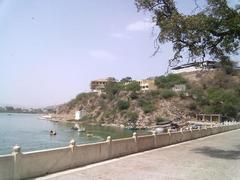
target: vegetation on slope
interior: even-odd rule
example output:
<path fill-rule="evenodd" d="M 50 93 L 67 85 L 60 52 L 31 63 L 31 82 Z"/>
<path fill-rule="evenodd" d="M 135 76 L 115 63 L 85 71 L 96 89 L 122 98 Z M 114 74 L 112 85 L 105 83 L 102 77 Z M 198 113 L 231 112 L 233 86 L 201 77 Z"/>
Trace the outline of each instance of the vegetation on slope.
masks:
<path fill-rule="evenodd" d="M 198 73 L 194 73 L 186 75 L 172 75 L 156 77 L 155 82 L 159 89 L 153 91 L 143 92 L 139 91 L 140 89 L 139 84 L 134 81 L 124 86 L 123 82 L 115 83 L 109 83 L 106 87 L 106 92 L 100 95 L 93 93 L 82 93 L 65 105 L 59 107 L 58 112 L 60 114 L 72 114 L 73 119 L 74 111 L 81 107 L 88 111 L 88 119 L 101 123 L 122 124 L 133 127 L 142 127 L 161 123 L 162 121 L 175 120 L 189 120 L 197 113 L 219 113 L 230 118 L 238 118 L 240 110 L 240 75 L 235 72 L 229 74 L 222 70 L 217 71 L 202 73 L 200 78 Z M 188 89 L 184 92 L 177 93 L 172 91 L 172 87 L 177 84 L 185 84 Z"/>

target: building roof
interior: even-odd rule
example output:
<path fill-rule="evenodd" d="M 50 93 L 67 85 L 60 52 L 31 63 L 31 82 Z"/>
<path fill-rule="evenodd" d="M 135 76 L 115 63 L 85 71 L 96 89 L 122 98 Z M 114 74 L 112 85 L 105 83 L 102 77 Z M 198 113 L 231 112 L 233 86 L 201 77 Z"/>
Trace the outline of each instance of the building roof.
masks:
<path fill-rule="evenodd" d="M 95 79 L 97 80 L 92 80 L 93 83 L 93 81 L 100 82 L 107 82 L 109 80 L 105 79 Z"/>
<path fill-rule="evenodd" d="M 205 65 L 208 66 L 216 66 L 218 62 L 216 61 L 205 61 L 201 62 L 195 62 L 191 63 L 183 64 L 179 66 L 172 68 L 172 70 L 176 70 L 190 67 Z"/>

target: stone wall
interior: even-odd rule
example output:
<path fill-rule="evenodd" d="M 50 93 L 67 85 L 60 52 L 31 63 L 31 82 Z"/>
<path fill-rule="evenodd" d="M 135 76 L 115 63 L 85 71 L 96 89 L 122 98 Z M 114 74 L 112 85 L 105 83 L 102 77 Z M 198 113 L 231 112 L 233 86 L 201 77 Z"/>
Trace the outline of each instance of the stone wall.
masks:
<path fill-rule="evenodd" d="M 9 155 L 0 156 L 0 180 L 17 179 L 24 179 L 47 175 L 48 174 L 82 166 L 98 162 L 123 156 L 139 152 L 174 144 L 220 133 L 240 128 L 240 123 L 230 123 L 226 125 L 221 125 L 214 127 L 187 131 L 171 132 L 157 135 L 154 131 L 152 135 L 142 136 L 138 137 L 136 133 L 134 133 L 132 138 L 128 138 L 116 140 L 112 140 L 109 136 L 105 142 L 82 145 L 76 145 L 74 140 L 71 140 L 68 147 L 59 148 L 23 153 L 18 145 L 13 148 L 13 153 Z"/>

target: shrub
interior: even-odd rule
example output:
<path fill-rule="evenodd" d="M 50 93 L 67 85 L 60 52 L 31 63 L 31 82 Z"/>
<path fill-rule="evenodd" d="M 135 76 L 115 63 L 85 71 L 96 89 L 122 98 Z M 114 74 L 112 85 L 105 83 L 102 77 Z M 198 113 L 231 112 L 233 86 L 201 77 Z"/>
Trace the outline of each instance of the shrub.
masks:
<path fill-rule="evenodd" d="M 208 88 L 207 95 L 208 103 L 205 107 L 204 105 L 204 112 L 209 113 L 219 113 L 225 116 L 235 118 L 240 110 L 240 99 L 238 95 L 238 92 L 234 89 L 228 89 L 226 90 L 218 88 L 210 88 L 209 90 Z"/>
<path fill-rule="evenodd" d="M 155 121 L 157 125 L 159 125 L 164 122 L 167 122 L 168 120 L 161 117 L 156 117 Z"/>
<path fill-rule="evenodd" d="M 235 71 L 234 66 L 235 68 L 237 63 L 233 61 L 229 60 L 222 60 L 221 62 L 220 60 L 220 65 L 222 69 L 223 69 L 226 74 L 235 74 L 236 73 L 236 69 Z"/>
<path fill-rule="evenodd" d="M 138 114 L 135 112 L 133 112 L 129 111 L 128 113 L 127 111 L 127 115 L 128 123 L 129 123 L 133 125 L 133 127 L 136 127 L 136 123 L 138 119 Z"/>
<path fill-rule="evenodd" d="M 140 99 L 139 101 L 139 105 L 142 109 L 144 112 L 144 113 L 148 114 L 146 113 L 151 113 L 152 112 L 156 109 L 153 103 L 149 101 L 143 100 L 145 99 Z"/>
<path fill-rule="evenodd" d="M 124 110 L 129 108 L 129 102 L 124 100 L 120 100 L 120 102 L 119 100 L 117 105 L 119 110 Z"/>
<path fill-rule="evenodd" d="M 213 108 L 212 106 L 207 105 L 203 107 L 203 109 L 204 113 L 211 114 L 212 113 L 216 113 Z"/>
<path fill-rule="evenodd" d="M 168 88 L 168 89 L 173 87 L 174 85 L 181 84 L 186 84 L 186 80 L 180 75 L 176 74 L 170 74 L 166 76 L 160 76 L 155 78 L 155 85 L 159 88 Z"/>
<path fill-rule="evenodd" d="M 130 97 L 132 99 L 138 99 L 138 94 L 135 92 L 131 92 Z"/>
<path fill-rule="evenodd" d="M 155 98 L 159 96 L 160 95 L 160 91 L 158 90 L 150 90 L 152 91 L 148 91 L 146 94 L 146 96 L 148 96 L 152 98 Z"/>
<path fill-rule="evenodd" d="M 176 95 L 176 93 L 171 90 L 163 90 L 161 93 L 161 98 L 162 96 L 165 100 L 166 99 L 170 98 Z"/>
<path fill-rule="evenodd" d="M 154 105 L 153 104 L 149 104 L 147 105 L 143 107 L 142 106 L 144 113 L 147 113 L 145 114 L 150 113 L 152 112 L 156 109 Z"/>
<path fill-rule="evenodd" d="M 133 81 L 131 82 L 125 86 L 125 90 L 130 91 L 139 91 L 141 89 L 140 85 L 137 81 Z"/>
<path fill-rule="evenodd" d="M 180 92 L 179 95 L 179 96 L 181 99 L 185 99 L 186 97 L 185 93 L 184 92 Z"/>
<path fill-rule="evenodd" d="M 109 96 L 114 96 L 115 95 L 123 89 L 123 87 L 122 83 L 110 82 L 112 81 L 108 82 L 106 86 L 105 85 L 105 90 L 106 94 L 111 95 Z"/>
<path fill-rule="evenodd" d="M 103 99 L 107 99 L 107 95 L 105 94 L 101 94 L 101 98 Z"/>
<path fill-rule="evenodd" d="M 189 109 L 192 111 L 197 109 L 197 107 L 196 103 L 193 102 L 189 104 Z"/>
<path fill-rule="evenodd" d="M 204 93 L 201 89 L 194 89 L 191 91 L 192 97 L 192 98 L 196 100 L 197 103 L 201 106 L 202 106 L 208 105 L 208 99 Z"/>

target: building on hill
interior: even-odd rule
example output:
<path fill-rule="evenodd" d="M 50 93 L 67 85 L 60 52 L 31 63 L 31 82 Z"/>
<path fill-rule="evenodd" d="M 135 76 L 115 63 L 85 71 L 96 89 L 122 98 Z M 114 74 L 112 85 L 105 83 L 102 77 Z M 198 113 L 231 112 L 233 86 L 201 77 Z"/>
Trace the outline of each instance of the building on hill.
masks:
<path fill-rule="evenodd" d="M 203 70 L 213 70 L 218 68 L 219 67 L 219 63 L 215 61 L 205 61 L 201 62 L 197 62 L 185 64 L 172 68 L 170 73 L 176 74 L 180 73 L 191 72 Z"/>
<path fill-rule="evenodd" d="M 91 81 L 90 87 L 92 92 L 94 92 L 100 94 L 104 91 L 106 86 L 108 82 L 115 82 L 113 83 L 117 82 L 115 78 L 108 78 L 104 79 L 99 79 Z"/>
<path fill-rule="evenodd" d="M 177 93 L 180 92 L 185 92 L 186 90 L 186 85 L 184 84 L 177 84 L 176 86 L 175 84 L 173 88 L 172 86 L 172 91 L 177 92 Z"/>
<path fill-rule="evenodd" d="M 155 84 L 154 79 L 147 79 L 143 80 L 140 80 L 136 81 L 140 84 L 141 90 L 141 91 L 145 92 L 151 90 L 157 90 L 157 86 Z"/>
<path fill-rule="evenodd" d="M 221 122 L 223 118 L 221 114 L 196 114 L 196 119 L 199 121 L 205 121 L 219 123 Z"/>

